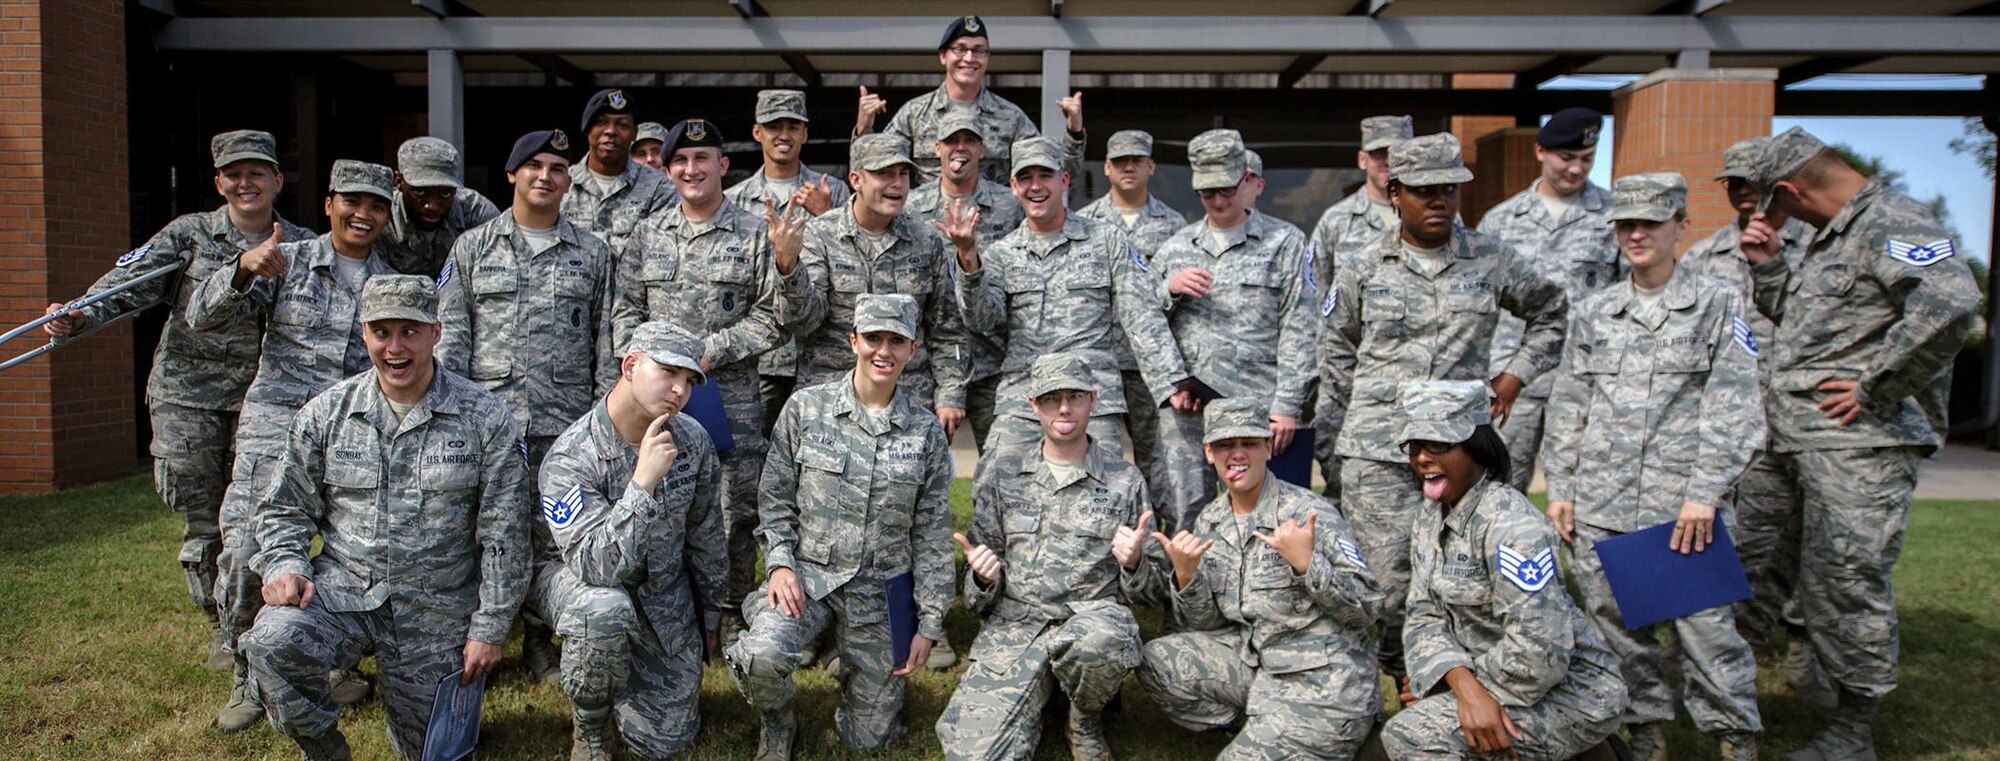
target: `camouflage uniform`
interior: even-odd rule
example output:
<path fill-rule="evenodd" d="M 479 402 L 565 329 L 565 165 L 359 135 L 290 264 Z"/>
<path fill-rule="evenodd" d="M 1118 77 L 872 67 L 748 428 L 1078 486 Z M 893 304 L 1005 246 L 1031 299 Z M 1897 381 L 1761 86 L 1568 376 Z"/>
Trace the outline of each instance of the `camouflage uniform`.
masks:
<path fill-rule="evenodd" d="M 146 383 L 146 400 L 153 433 L 150 446 L 156 489 L 168 506 L 185 520 L 179 559 L 192 603 L 203 611 L 219 637 L 223 634 L 213 591 L 218 580 L 217 559 L 223 547 L 218 515 L 231 468 L 231 443 L 242 399 L 254 373 L 263 325 L 256 321 L 230 321 L 208 330 L 191 330 L 184 320 L 194 293 L 211 275 L 221 272 L 226 279 L 241 253 L 263 242 L 269 231 L 247 236 L 232 225 L 226 205 L 209 212 L 184 215 L 173 220 L 140 247 L 119 257 L 115 266 L 91 286 L 85 296 L 100 293 L 157 270 L 186 265 L 179 273 L 159 278 L 84 308 L 77 332 L 164 302 L 170 308 Z M 216 135 L 210 145 L 216 169 L 246 158 L 277 164 L 275 138 L 264 132 L 236 131 Z M 309 240 L 315 233 L 272 213 L 286 240 Z"/>
<path fill-rule="evenodd" d="M 1410 562 L 1410 526 L 1423 503 L 1419 486 L 1410 476 L 1406 457 L 1398 450 L 1396 398 L 1403 388 L 1416 381 L 1484 379 L 1504 371 L 1531 382 L 1559 361 L 1567 303 L 1561 288 L 1501 240 L 1460 226 L 1436 257 L 1414 254 L 1399 237 L 1384 237 L 1341 269 L 1320 310 L 1325 320 L 1320 334 L 1321 394 L 1318 407 L 1331 430 L 1339 431 L 1335 451 L 1341 459 L 1342 509 L 1387 596 L 1382 617 L 1381 660 L 1385 672 L 1400 676 L 1405 668 L 1398 648 Z M 1434 134 L 1401 142 L 1391 149 L 1392 176 L 1406 185 L 1419 186 L 1469 181 L 1453 137 Z M 1521 349 L 1505 362 L 1488 354 L 1495 323 L 1503 311 L 1525 319 L 1528 326 Z"/>
<path fill-rule="evenodd" d="M 1161 244 L 1151 268 L 1162 280 L 1185 268 L 1204 268 L 1214 276 L 1212 292 L 1199 300 L 1171 294 L 1166 300 L 1169 324 L 1190 373 L 1226 397 L 1251 398 L 1267 404 L 1271 415 L 1301 417 L 1313 374 L 1313 352 L 1318 324 L 1311 311 L 1318 302 L 1320 287 L 1311 274 L 1313 253 L 1303 232 L 1286 222 L 1253 210 L 1221 250 L 1205 219 L 1187 225 Z M 1200 414 L 1168 409 L 1161 411 L 1159 446 L 1168 483 L 1166 501 L 1159 507 L 1165 528 L 1184 528 L 1216 492 L 1216 474 L 1206 466 L 1201 444 L 1202 420 Z M 1210 130 L 1189 142 L 1196 188 L 1234 187 L 1245 171 L 1241 136 L 1233 130 Z"/>
<path fill-rule="evenodd" d="M 1734 524 L 1727 494 L 1761 446 L 1765 429 L 1757 380 L 1757 343 L 1743 314 L 1749 306 L 1734 288 L 1677 266 L 1653 305 L 1639 300 L 1632 280 L 1613 284 L 1578 302 L 1566 335 L 1566 372 L 1557 380 L 1547 420 L 1544 463 L 1550 501 L 1574 502 L 1576 527 L 1570 567 L 1586 613 L 1620 659 L 1631 702 L 1623 720 L 1628 726 L 1673 720 L 1675 692 L 1663 675 L 1658 625 L 1635 630 L 1626 627 L 1594 546 L 1600 542 L 1677 519 L 1685 500 L 1717 508 L 1717 519 Z M 1756 700 L 1755 655 L 1736 629 L 1729 607 L 1716 607 L 1676 619 L 1671 623 L 1685 681 L 1686 703 L 1697 729 L 1708 735 L 1745 735 L 1762 730 Z M 1665 173 L 1624 176 L 1614 183 L 1613 221 L 1633 219 L 1670 224 L 1685 205 L 1686 186 L 1678 174 Z"/>
<path fill-rule="evenodd" d="M 1374 722 L 1381 701 L 1366 629 L 1382 600 L 1375 581 L 1334 506 L 1313 492 L 1266 473 L 1254 511 L 1235 514 L 1228 493 L 1215 496 L 1186 528 L 1213 542 L 1188 585 L 1168 593 L 1169 609 L 1180 631 L 1148 642 L 1138 678 L 1174 723 L 1197 732 L 1243 724 L 1240 732 L 1218 758 L 1353 758 Z M 1206 405 L 1207 441 L 1270 436 L 1268 416 L 1260 400 L 1222 399 Z M 1316 515 L 1313 557 L 1302 575 L 1253 534 L 1271 535 L 1286 521 L 1305 522 Z"/>
<path fill-rule="evenodd" d="M 1495 206 L 1480 220 L 1479 231 L 1498 238 L 1514 249 L 1519 257 L 1540 269 L 1544 276 L 1562 284 L 1570 301 L 1575 302 L 1616 280 L 1625 269 L 1608 217 L 1611 206 L 1610 192 L 1588 182 L 1561 219 L 1553 219 L 1539 194 L 1540 178 L 1526 189 Z M 1543 439 L 1544 407 L 1552 391 L 1555 373 L 1527 383 L 1499 431 L 1508 445 L 1513 471 L 1506 479 L 1517 491 L 1527 492 Z M 1523 344 L 1523 322 L 1504 315 L 1492 333 L 1494 370 L 1501 371 Z"/>
<path fill-rule="evenodd" d="M 726 198 L 740 207 L 751 210 L 761 218 L 765 208 L 764 201 L 773 198 L 782 204 L 790 198 L 790 193 L 780 193 L 771 189 L 771 182 L 760 168 L 750 176 L 724 191 Z M 817 171 L 801 163 L 798 172 L 803 184 L 817 185 L 822 178 L 826 178 L 832 205 L 829 211 L 845 208 L 852 198 L 852 191 L 844 179 L 831 174 Z"/>
<path fill-rule="evenodd" d="M 628 158 L 625 168 L 616 178 L 610 191 L 599 197 L 597 187 L 580 177 L 563 196 L 561 208 L 563 217 L 580 231 L 593 233 L 609 245 L 612 251 L 628 251 L 627 240 L 638 228 L 642 221 L 678 203 L 678 195 L 666 174 Z M 577 176 L 590 171 L 580 160 L 572 168 L 572 173 Z"/>
<path fill-rule="evenodd" d="M 1776 257 L 1752 268 L 1758 307 L 1776 323 L 1766 401 L 1772 450 L 1789 455 L 1798 474 L 1803 504 L 1803 558 L 1799 594 L 1813 652 L 1841 691 L 1839 723 L 1864 738 L 1880 699 L 1897 685 L 1898 627 L 1890 576 L 1900 551 L 1919 458 L 1933 453 L 1943 441 L 1931 411 L 1944 408 L 1940 385 L 1975 318 L 1981 295 L 1947 233 L 1922 204 L 1871 180 L 1814 236 L 1796 267 Z M 1760 158 L 1756 185 L 1767 194 L 1825 149 L 1816 138 L 1795 127 L 1773 139 Z M 1834 378 L 1859 381 L 1860 416 L 1847 426 L 1827 418 L 1816 405 L 1827 396 L 1817 385 Z M 1826 747 L 1829 754 L 1860 749 Z"/>
<path fill-rule="evenodd" d="M 441 225 L 429 231 L 420 227 L 411 219 L 401 189 L 394 189 L 391 198 L 392 218 L 381 236 L 381 245 L 390 265 L 398 272 L 437 277 L 458 235 L 499 215 L 499 209 L 480 192 L 462 186 L 460 178 L 462 164 L 458 150 L 447 141 L 430 137 L 418 137 L 405 142 L 398 150 L 398 171 L 406 183 L 417 188 L 451 187 L 455 189 L 452 203 Z"/>
<path fill-rule="evenodd" d="M 646 758 L 664 758 L 690 745 L 702 724 L 698 709 L 705 631 L 713 631 L 725 606 L 726 549 L 719 491 L 720 469 L 713 444 L 698 421 L 678 413 L 667 422 L 677 452 L 672 467 L 656 487 L 645 491 L 633 482 L 639 451 L 620 436 L 603 400 L 559 436 L 541 470 L 542 517 L 554 545 L 538 565 L 528 602 L 564 638 L 561 685 L 573 703 L 576 732 L 601 744 L 614 706 L 619 735 L 630 750 Z M 663 323 L 641 327 L 629 350 L 649 360 L 699 372 L 700 339 Z"/>
<path fill-rule="evenodd" d="M 942 124 L 953 111 L 970 111 L 980 126 L 979 131 L 987 150 L 980 172 L 985 179 L 1004 185 L 1009 181 L 1012 147 L 1017 141 L 1040 134 L 1038 127 L 1019 106 L 995 93 L 988 87 L 983 87 L 972 104 L 955 103 L 942 83 L 938 88 L 904 103 L 883 132 L 899 136 L 913 146 L 929 146 L 950 133 L 942 132 Z M 1065 158 L 1065 170 L 1077 177 L 1082 165 L 1086 133 L 1066 131 L 1062 138 Z M 941 163 L 934 154 L 919 151 L 913 158 L 917 173 L 912 185 L 934 183 L 941 174 Z"/>
<path fill-rule="evenodd" d="M 911 392 L 909 402 L 920 407 L 965 407 L 963 329 L 951 284 L 955 253 L 935 230 L 905 214 L 898 215 L 885 232 L 894 239 L 880 255 L 867 250 L 867 232 L 860 227 L 851 209 L 830 212 L 807 222 L 799 266 L 810 282 L 799 304 L 784 292 L 779 297 L 781 314 L 800 316 L 791 327 L 801 346 L 796 380 L 800 387 L 834 382 L 855 367 L 847 337 L 852 328 L 855 301 L 863 294 L 903 293 L 915 297 L 923 311 L 921 345 L 899 380 L 899 388 Z M 871 166 L 878 169 L 909 161 L 908 146 L 890 136 L 862 136 L 851 147 L 851 161 L 857 168 Z"/>
<path fill-rule="evenodd" d="M 852 376 L 799 391 L 786 406 L 775 426 L 761 486 L 760 523 L 767 569 L 790 568 L 807 597 L 801 618 L 792 618 L 769 604 L 763 588 L 744 601 L 743 612 L 751 627 L 725 650 L 731 673 L 747 701 L 771 720 L 790 721 L 795 690 L 791 674 L 800 665 L 801 648 L 828 625 L 837 625 L 842 699 L 835 719 L 841 742 L 856 748 L 876 748 L 898 740 L 906 731 L 899 719 L 905 682 L 895 676 L 884 582 L 905 573 L 912 573 L 916 634 L 942 641 L 944 615 L 951 602 L 954 576 L 948 489 L 953 465 L 941 424 L 916 396 L 899 386 L 886 410 L 868 410 L 857 397 Z M 862 295 L 855 308 L 855 332 L 890 330 L 909 337 L 917 332 L 920 308 L 907 294 Z"/>
<path fill-rule="evenodd" d="M 755 587 L 757 485 L 767 448 L 756 358 L 786 338 L 777 310 L 777 289 L 801 290 L 806 282 L 801 267 L 788 276 L 777 275 L 764 221 L 726 199 L 712 218 L 698 222 L 689 219 L 679 204 L 644 222 L 631 239 L 631 249 L 616 256 L 621 268 L 614 320 L 620 348 L 626 346 L 630 333 L 643 320 L 664 320 L 702 336 L 710 365 L 709 380 L 717 385 L 734 439 L 734 448 L 719 455 L 723 477 L 721 510 L 729 547 L 729 582 L 723 598 L 732 605 Z"/>
<path fill-rule="evenodd" d="M 309 607 L 266 606 L 242 641 L 255 686 L 275 728 L 309 748 L 339 736 L 328 681 L 328 670 L 375 653 L 392 746 L 404 758 L 420 757 L 438 683 L 461 668 L 467 641 L 502 644 L 530 581 L 530 541 L 519 428 L 502 401 L 473 383 L 440 368 L 423 398 L 399 421 L 371 370 L 335 385 L 302 408 L 258 524 L 259 551 L 250 567 L 266 580 L 296 574 L 310 578 L 316 591 Z M 427 289 L 398 294 L 401 312 L 434 310 L 434 296 Z M 379 316 L 372 290 L 363 308 L 364 319 Z M 324 543 L 318 555 L 309 553 L 315 535 Z"/>
<path fill-rule="evenodd" d="M 969 542 L 991 548 L 1005 563 L 1001 577 L 989 586 L 967 572 L 963 592 L 966 609 L 986 619 L 970 654 L 971 664 L 935 727 L 946 758 L 1025 759 L 1033 756 L 1041 731 L 1041 718 L 1052 688 L 1058 684 L 1074 710 L 1095 717 L 1117 691 L 1126 674 L 1142 662 L 1138 622 L 1127 605 L 1158 602 L 1165 556 L 1158 543 L 1150 543 L 1136 570 L 1121 567 L 1110 550 L 1118 526 L 1135 526 L 1148 508 L 1140 471 L 1102 447 L 1094 446 L 1067 479 L 1055 471 L 1038 448 L 993 453 L 992 477 L 975 490 Z M 1037 362 L 1029 393 L 1097 389 L 1102 370 L 1088 367 L 1080 354 L 1050 353 Z"/>
<path fill-rule="evenodd" d="M 1617 658 L 1588 619 L 1576 608 L 1560 582 L 1556 556 L 1560 542 L 1550 521 L 1517 490 L 1485 476 L 1452 506 L 1427 501 L 1416 517 L 1411 558 L 1413 567 L 1405 641 L 1409 659 L 1409 690 L 1420 699 L 1389 719 L 1380 737 L 1391 759 L 1485 759 L 1467 747 L 1456 712 L 1457 702 L 1444 677 L 1455 668 L 1467 668 L 1521 732 L 1511 743 L 1519 759 L 1548 760 L 1572 758 L 1614 734 L 1627 700 Z M 1416 383 L 1401 395 L 1407 423 L 1395 439 L 1462 442 L 1487 421 L 1489 391 L 1483 380 Z"/>

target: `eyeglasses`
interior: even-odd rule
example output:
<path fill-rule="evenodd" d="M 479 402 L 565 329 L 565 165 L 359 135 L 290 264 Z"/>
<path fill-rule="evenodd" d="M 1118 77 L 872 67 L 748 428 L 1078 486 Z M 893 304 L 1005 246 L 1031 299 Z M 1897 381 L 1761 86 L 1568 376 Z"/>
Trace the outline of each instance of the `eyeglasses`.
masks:
<path fill-rule="evenodd" d="M 1092 392 L 1072 389 L 1054 391 L 1035 397 L 1033 401 L 1036 405 L 1051 408 L 1057 408 L 1065 404 L 1073 408 L 1078 407 L 1091 396 Z"/>
<path fill-rule="evenodd" d="M 1411 440 L 1400 443 L 1397 448 L 1406 455 L 1413 455 L 1417 449 L 1432 455 L 1443 455 L 1459 445 L 1455 443 L 1420 440 Z"/>
<path fill-rule="evenodd" d="M 990 57 L 991 51 L 990 47 L 980 46 L 955 45 L 946 49 L 947 53 L 954 57 L 963 58 L 986 59 Z"/>
<path fill-rule="evenodd" d="M 1220 197 L 1225 199 L 1232 198 L 1236 195 L 1239 186 L 1232 186 L 1232 187 L 1217 189 L 1205 189 L 1196 191 L 1198 195 L 1202 200 L 1207 200 Z"/>

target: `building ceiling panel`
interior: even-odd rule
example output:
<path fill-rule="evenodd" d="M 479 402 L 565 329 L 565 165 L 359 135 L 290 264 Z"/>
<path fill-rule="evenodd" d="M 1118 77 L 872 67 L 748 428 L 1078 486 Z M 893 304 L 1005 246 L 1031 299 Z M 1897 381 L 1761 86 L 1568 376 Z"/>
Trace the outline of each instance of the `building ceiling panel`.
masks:
<path fill-rule="evenodd" d="M 621 16 L 672 17 L 723 16 L 737 15 L 726 0 L 708 0 L 701 2 L 689 0 L 512 0 L 458 0 L 468 8 L 486 16 L 616 17 Z"/>
<path fill-rule="evenodd" d="M 782 72 L 791 70 L 779 56 L 733 55 L 727 56 L 677 55 L 636 55 L 565 55 L 565 59 L 579 67 L 591 72 L 658 72 L 669 73 L 750 72 Z"/>
<path fill-rule="evenodd" d="M 192 4 L 195 9 L 210 11 L 225 16 L 330 17 L 397 17 L 418 16 L 429 18 L 430 14 L 417 8 L 408 0 L 198 0 Z"/>
<path fill-rule="evenodd" d="M 1072 71 L 1076 73 L 1152 73 L 1163 72 L 1186 73 L 1272 73 L 1284 70 L 1295 58 L 1288 56 L 1163 55 L 1077 55 L 1072 58 Z"/>
<path fill-rule="evenodd" d="M 1645 14 L 1658 8 L 1670 0 L 1395 0 L 1382 12 L 1381 17 L 1414 16 L 1608 16 Z"/>
<path fill-rule="evenodd" d="M 1436 55 L 1414 56 L 1370 55 L 1330 56 L 1315 68 L 1314 72 L 1331 73 L 1450 73 L 1473 72 L 1513 72 L 1528 69 L 1546 60 L 1546 56 L 1534 55 L 1518 56 L 1496 55 Z"/>
<path fill-rule="evenodd" d="M 941 75 L 942 70 L 936 58 L 918 55 L 834 55 L 810 55 L 808 61 L 821 72 L 908 73 L 917 72 Z M 990 60 L 988 71 L 993 74 L 1016 73 L 1038 73 L 1042 70 L 1040 55 L 996 55 Z"/>
<path fill-rule="evenodd" d="M 1875 16 L 1886 15 L 1909 16 L 1928 16 L 1951 15 L 1987 4 L 1986 0 L 1897 0 L 1893 3 L 1884 3 L 1879 0 L 1735 0 L 1710 11 L 1711 14 L 1784 16 Z"/>

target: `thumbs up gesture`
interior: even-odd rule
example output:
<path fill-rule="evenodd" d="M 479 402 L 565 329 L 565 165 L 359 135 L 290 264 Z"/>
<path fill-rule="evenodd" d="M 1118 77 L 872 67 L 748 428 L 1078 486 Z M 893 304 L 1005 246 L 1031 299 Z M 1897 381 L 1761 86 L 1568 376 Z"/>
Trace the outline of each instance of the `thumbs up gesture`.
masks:
<path fill-rule="evenodd" d="M 1304 574 L 1311 560 L 1314 547 L 1317 513 L 1309 514 L 1303 525 L 1295 520 L 1288 519 L 1275 529 L 1275 537 L 1256 532 L 1254 536 L 1279 554 L 1297 574 Z"/>
<path fill-rule="evenodd" d="M 1065 118 L 1067 129 L 1073 132 L 1081 132 L 1083 128 L 1083 114 L 1082 95 L 1080 91 L 1076 91 L 1069 96 L 1058 100 L 1058 108 Z"/>
<path fill-rule="evenodd" d="M 871 94 L 866 86 L 860 86 L 858 104 L 857 119 L 853 135 L 858 136 L 872 131 L 875 118 L 886 111 L 886 101 L 878 95 Z"/>
<path fill-rule="evenodd" d="M 964 551 L 970 568 L 979 582 L 984 586 L 990 586 L 997 582 L 1004 568 L 1004 564 L 1000 557 L 984 544 L 972 545 L 964 534 L 954 532 L 953 537 Z"/>
<path fill-rule="evenodd" d="M 1144 542 L 1151 534 L 1151 523 L 1155 514 L 1151 511 L 1146 511 L 1140 517 L 1135 527 L 1119 526 L 1116 530 L 1112 545 L 1112 552 L 1115 560 L 1128 571 L 1137 569 L 1141 558 Z"/>
<path fill-rule="evenodd" d="M 281 276 L 285 272 L 286 262 L 279 249 L 283 241 L 282 225 L 273 223 L 271 235 L 262 243 L 246 251 L 239 257 L 238 266 L 239 271 L 247 275 L 274 278 Z"/>

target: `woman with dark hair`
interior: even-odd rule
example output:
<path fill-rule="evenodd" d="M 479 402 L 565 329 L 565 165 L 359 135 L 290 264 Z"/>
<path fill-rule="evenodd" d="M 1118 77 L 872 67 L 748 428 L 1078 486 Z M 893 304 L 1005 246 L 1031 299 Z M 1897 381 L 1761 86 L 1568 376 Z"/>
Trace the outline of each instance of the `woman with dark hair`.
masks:
<path fill-rule="evenodd" d="M 1558 579 L 1556 532 L 1540 512 L 1505 480 L 1510 457 L 1491 425 L 1489 387 L 1482 381 L 1425 381 L 1408 386 L 1399 397 L 1404 423 L 1399 439 L 1426 501 L 1412 528 L 1412 573 L 1403 638 L 1409 675 L 1403 686 L 1404 709 L 1387 722 L 1381 738 L 1390 759 L 1468 759 L 1493 754 L 1523 759 L 1568 759 L 1597 745 L 1616 731 L 1627 699 L 1616 656 L 1572 602 Z"/>

